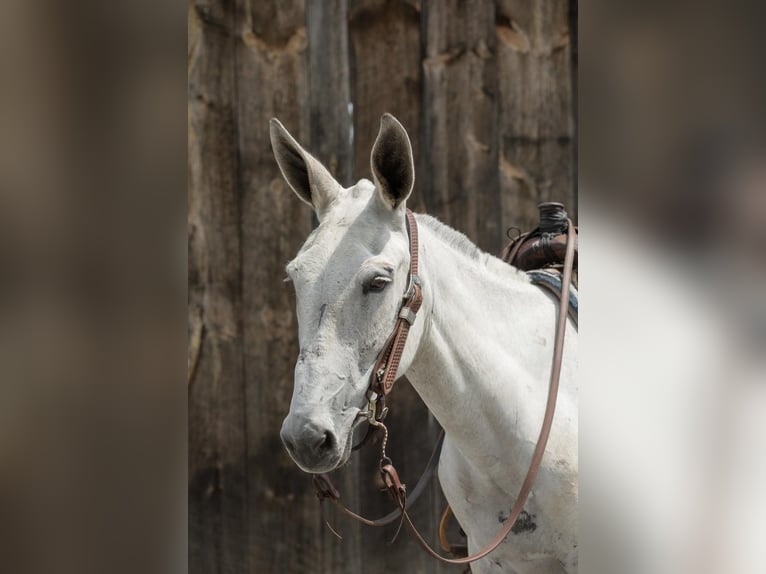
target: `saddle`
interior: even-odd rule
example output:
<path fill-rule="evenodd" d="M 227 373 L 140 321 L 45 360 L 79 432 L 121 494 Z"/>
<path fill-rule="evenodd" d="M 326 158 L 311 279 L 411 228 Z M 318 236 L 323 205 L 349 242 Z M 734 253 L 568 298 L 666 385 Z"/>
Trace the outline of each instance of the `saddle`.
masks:
<path fill-rule="evenodd" d="M 527 273 L 533 283 L 552 292 L 558 297 L 561 292 L 561 281 L 568 236 L 569 220 L 563 204 L 555 202 L 539 203 L 539 226 L 529 232 L 523 233 L 514 239 L 503 249 L 499 258 Z M 575 247 L 572 274 L 572 284 L 574 288 L 569 292 L 569 316 L 577 323 L 578 299 L 577 295 L 578 277 L 578 227 L 574 226 Z"/>
<path fill-rule="evenodd" d="M 539 213 L 539 225 L 531 231 L 521 234 L 510 242 L 503 250 L 500 256 L 506 262 L 524 271 L 543 269 L 562 271 L 567 242 L 568 216 L 563 204 L 555 202 L 545 202 L 538 205 Z M 577 285 L 576 274 L 578 263 L 577 243 L 576 242 L 573 269 L 573 284 Z M 578 229 L 575 225 L 575 236 Z"/>

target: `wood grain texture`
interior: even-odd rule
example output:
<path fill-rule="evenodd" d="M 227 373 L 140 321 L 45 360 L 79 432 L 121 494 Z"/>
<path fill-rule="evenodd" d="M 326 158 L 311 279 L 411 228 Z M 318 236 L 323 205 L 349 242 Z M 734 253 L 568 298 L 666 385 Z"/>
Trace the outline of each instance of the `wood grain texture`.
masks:
<path fill-rule="evenodd" d="M 415 159 L 420 155 L 419 133 L 420 129 L 421 80 L 420 65 L 420 10 L 418 4 L 401 0 L 386 2 L 379 0 L 352 0 L 349 15 L 350 54 L 352 63 L 351 76 L 351 91 L 353 100 L 354 174 L 355 181 L 363 177 L 372 180 L 370 164 L 370 152 L 379 129 L 381 115 L 386 112 L 392 113 L 404 126 L 410 135 Z M 416 211 L 424 210 L 423 196 L 420 192 L 419 176 L 416 172 L 415 190 L 408 205 Z"/>
<path fill-rule="evenodd" d="M 423 110 L 423 147 L 429 151 L 422 156 L 419 165 L 427 203 L 428 211 L 464 233 L 483 249 L 493 253 L 499 252 L 502 242 L 498 189 L 497 142 L 498 97 L 494 1 L 486 0 L 428 2 L 423 4 L 424 58 L 422 63 L 424 75 Z"/>
<path fill-rule="evenodd" d="M 499 80 L 499 93 L 504 103 L 499 112 L 500 138 L 499 166 L 502 195 L 503 226 L 515 225 L 525 230 L 535 225 L 538 217 L 536 206 L 540 201 L 562 201 L 572 215 L 576 215 L 576 196 L 573 82 L 571 49 L 570 4 L 568 0 L 499 0 L 497 9 L 496 26 L 498 40 Z"/>
<path fill-rule="evenodd" d="M 327 0 L 322 2 L 312 1 L 307 2 L 307 16 L 309 44 L 310 114 L 310 141 L 304 142 L 309 145 L 313 155 L 322 161 L 334 177 L 344 186 L 352 186 L 352 153 L 351 132 L 352 124 L 350 103 L 348 27 L 346 23 L 348 9 L 346 0 Z"/>
<path fill-rule="evenodd" d="M 191 571 L 209 573 L 243 571 L 248 540 L 247 501 L 247 456 L 245 430 L 243 424 L 245 409 L 245 382 L 243 376 L 242 295 L 240 276 L 241 247 L 239 230 L 240 210 L 237 161 L 238 117 L 234 54 L 236 46 L 231 33 L 234 27 L 233 14 L 201 2 L 189 15 L 198 32 L 189 60 L 189 232 L 190 236 L 189 291 L 190 309 L 200 310 L 205 329 L 197 370 L 189 390 L 189 550 Z"/>
<path fill-rule="evenodd" d="M 243 255 L 242 261 L 244 376 L 247 385 L 245 426 L 247 435 L 249 540 L 247 546 L 249 573 L 312 571 L 321 560 L 320 513 L 312 494 L 308 477 L 297 469 L 286 453 L 279 437 L 282 420 L 289 409 L 294 361 L 298 351 L 296 336 L 297 326 L 291 285 L 283 284 L 284 266 L 296 253 L 311 228 L 311 213 L 295 196 L 284 181 L 273 158 L 269 137 L 269 118 L 278 117 L 301 141 L 307 141 L 310 133 L 308 99 L 308 46 L 304 4 L 301 0 L 282 1 L 237 2 L 239 42 L 236 57 L 238 88 L 239 130 L 238 153 L 242 209 L 240 227 Z"/>

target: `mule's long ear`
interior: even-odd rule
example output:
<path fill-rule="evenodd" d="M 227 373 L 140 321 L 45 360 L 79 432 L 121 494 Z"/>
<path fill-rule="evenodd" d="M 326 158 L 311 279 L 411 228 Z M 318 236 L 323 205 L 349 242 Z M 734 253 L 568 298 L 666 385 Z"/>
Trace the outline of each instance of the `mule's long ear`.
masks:
<path fill-rule="evenodd" d="M 405 129 L 396 118 L 387 112 L 381 118 L 380 129 L 371 153 L 371 168 L 377 186 L 385 203 L 395 208 L 403 204 L 412 191 L 414 182 L 414 163 L 410 141 Z"/>
<path fill-rule="evenodd" d="M 319 216 L 320 212 L 326 209 L 337 195 L 340 185 L 318 160 L 305 151 L 277 119 L 273 117 L 270 121 L 270 136 L 272 148 L 278 165 L 286 181 L 300 199 L 312 206 Z"/>

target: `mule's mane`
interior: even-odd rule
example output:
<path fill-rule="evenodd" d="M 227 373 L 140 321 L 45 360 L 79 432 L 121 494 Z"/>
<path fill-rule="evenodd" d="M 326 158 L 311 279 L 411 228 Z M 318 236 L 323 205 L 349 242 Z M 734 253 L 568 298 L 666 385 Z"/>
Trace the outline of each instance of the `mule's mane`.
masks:
<path fill-rule="evenodd" d="M 417 214 L 416 217 L 418 222 L 426 227 L 451 247 L 471 260 L 493 272 L 511 274 L 519 280 L 528 280 L 527 275 L 496 257 L 478 248 L 465 234 L 452 228 L 427 214 Z"/>

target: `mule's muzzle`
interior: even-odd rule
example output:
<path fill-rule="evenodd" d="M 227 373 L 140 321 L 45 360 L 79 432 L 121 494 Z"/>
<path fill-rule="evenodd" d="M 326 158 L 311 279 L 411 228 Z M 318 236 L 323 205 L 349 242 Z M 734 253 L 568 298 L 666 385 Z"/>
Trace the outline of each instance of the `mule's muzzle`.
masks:
<path fill-rule="evenodd" d="M 283 423 L 280 436 L 289 454 L 299 467 L 308 472 L 326 472 L 333 469 L 340 461 L 342 453 L 338 443 L 338 438 L 331 425 L 296 414 L 290 414 Z"/>

